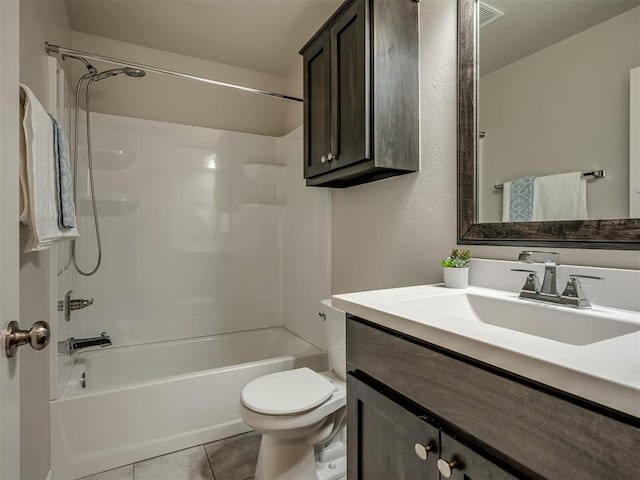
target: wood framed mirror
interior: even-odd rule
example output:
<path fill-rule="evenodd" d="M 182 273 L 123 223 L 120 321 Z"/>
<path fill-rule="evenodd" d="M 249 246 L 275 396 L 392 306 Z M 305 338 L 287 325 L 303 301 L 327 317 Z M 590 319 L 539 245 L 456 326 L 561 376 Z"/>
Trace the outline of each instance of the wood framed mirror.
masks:
<path fill-rule="evenodd" d="M 478 155 L 479 143 L 478 112 L 480 75 L 479 60 L 479 24 L 478 19 L 480 4 L 479 0 L 458 0 L 458 142 L 457 221 L 458 243 L 463 244 L 474 244 L 514 246 L 540 246 L 560 248 L 589 248 L 635 250 L 640 249 L 640 218 L 623 218 L 506 222 L 501 219 L 479 221 Z M 640 192 L 631 187 L 628 197 L 633 197 L 634 193 L 640 196 Z M 636 217 L 632 210 L 627 210 L 628 216 Z M 496 184 L 509 179 L 497 179 Z M 633 166 L 629 166 L 633 175 Z"/>

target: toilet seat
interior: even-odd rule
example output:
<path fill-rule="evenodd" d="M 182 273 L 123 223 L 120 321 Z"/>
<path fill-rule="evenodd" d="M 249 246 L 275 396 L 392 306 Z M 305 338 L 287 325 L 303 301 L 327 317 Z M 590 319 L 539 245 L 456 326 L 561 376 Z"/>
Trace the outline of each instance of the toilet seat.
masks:
<path fill-rule="evenodd" d="M 297 369 L 279 372 L 263 376 L 248 383 L 242 391 L 241 402 L 247 408 L 257 413 L 265 415 L 292 415 L 301 414 L 312 410 L 326 402 L 338 388 L 330 380 L 308 368 L 304 367 Z"/>

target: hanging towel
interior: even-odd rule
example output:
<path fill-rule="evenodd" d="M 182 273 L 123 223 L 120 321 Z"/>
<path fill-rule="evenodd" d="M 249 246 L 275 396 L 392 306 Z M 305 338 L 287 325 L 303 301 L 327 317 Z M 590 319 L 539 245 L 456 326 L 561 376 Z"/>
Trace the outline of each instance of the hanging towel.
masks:
<path fill-rule="evenodd" d="M 67 230 L 76 227 L 76 221 L 73 191 L 73 178 L 70 159 L 69 145 L 61 125 L 54 116 L 50 115 L 53 125 L 54 149 L 58 210 L 59 215 L 58 222 L 60 229 Z"/>
<path fill-rule="evenodd" d="M 58 210 L 56 169 L 55 165 L 53 124 L 50 117 L 29 88 L 21 84 L 21 95 L 24 99 L 24 111 L 21 136 L 23 140 L 21 147 L 20 172 L 21 200 L 20 220 L 30 226 L 30 234 L 24 249 L 24 253 L 46 249 L 63 238 L 75 238 L 79 236 L 76 228 L 72 228 L 64 232 L 59 229 L 58 222 L 59 215 Z"/>
<path fill-rule="evenodd" d="M 518 222 L 531 221 L 533 217 L 534 187 L 534 182 L 535 176 L 527 176 L 507 182 L 503 185 L 503 222 Z"/>
<path fill-rule="evenodd" d="M 537 177 L 534 182 L 533 221 L 564 220 L 583 220 L 588 218 L 587 209 L 586 186 L 586 179 L 582 177 L 581 171 L 568 173 Z"/>
<path fill-rule="evenodd" d="M 510 195 L 511 181 L 503 182 L 502 197 L 502 223 L 510 222 Z"/>

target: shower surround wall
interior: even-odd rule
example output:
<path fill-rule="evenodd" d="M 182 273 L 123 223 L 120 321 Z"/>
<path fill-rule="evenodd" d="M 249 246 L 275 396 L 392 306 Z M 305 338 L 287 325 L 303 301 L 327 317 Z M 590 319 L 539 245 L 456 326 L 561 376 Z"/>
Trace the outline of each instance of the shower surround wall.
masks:
<path fill-rule="evenodd" d="M 104 262 L 98 274 L 81 280 L 83 290 L 96 298 L 94 305 L 83 313 L 81 335 L 94 335 L 106 330 L 116 346 L 198 336 L 279 325 L 280 272 L 279 221 L 283 211 L 282 199 L 277 197 L 277 177 L 268 179 L 271 184 L 255 186 L 242 167 L 259 164 L 275 165 L 275 143 L 270 137 L 214 130 L 95 113 L 92 118 L 95 179 L 101 228 Z M 90 265 L 96 257 L 95 238 L 87 228 L 79 247 L 81 264 Z M 80 211 L 83 216 L 91 215 L 89 198 L 80 196 Z"/>
<path fill-rule="evenodd" d="M 81 277 L 68 269 L 62 277 L 64 285 L 73 284 L 74 298 L 95 298 L 94 305 L 75 313 L 70 333 L 77 337 L 94 336 L 105 330 L 117 347 L 283 325 L 322 348 L 321 322 L 315 317 L 319 300 L 329 295 L 329 242 L 300 244 L 302 232 L 329 232 L 329 192 L 324 189 L 305 190 L 303 177 L 288 167 L 298 163 L 302 150 L 302 128 L 280 138 L 93 113 L 91 124 L 95 184 L 103 252 L 103 265 L 93 277 Z M 86 148 L 80 148 L 79 205 L 82 238 L 78 243 L 78 258 L 81 268 L 88 271 L 95 263 L 97 252 L 88 188 Z M 68 357 L 60 357 L 58 381 L 63 382 L 69 377 Z M 284 296 L 283 285 L 290 291 Z"/>

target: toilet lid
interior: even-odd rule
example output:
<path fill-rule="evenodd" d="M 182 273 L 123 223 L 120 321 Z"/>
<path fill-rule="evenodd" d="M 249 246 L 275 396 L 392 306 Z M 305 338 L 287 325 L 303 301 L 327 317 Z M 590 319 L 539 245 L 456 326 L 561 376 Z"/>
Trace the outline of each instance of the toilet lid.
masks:
<path fill-rule="evenodd" d="M 304 367 L 292 370 L 269 374 L 252 381 L 244 387 L 241 397 L 242 403 L 248 408 L 256 412 L 271 415 L 291 415 L 311 410 L 323 403 L 331 397 L 336 388 L 331 381 L 308 368 Z"/>

